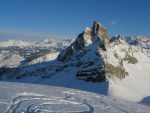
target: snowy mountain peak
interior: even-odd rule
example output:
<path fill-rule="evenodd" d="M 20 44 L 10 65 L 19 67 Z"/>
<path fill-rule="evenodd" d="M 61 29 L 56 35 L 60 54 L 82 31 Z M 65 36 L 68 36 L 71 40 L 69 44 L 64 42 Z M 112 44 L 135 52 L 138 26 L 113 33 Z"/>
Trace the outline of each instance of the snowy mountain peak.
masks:
<path fill-rule="evenodd" d="M 35 46 L 40 46 L 44 47 L 45 46 L 49 46 L 53 45 L 56 41 L 57 40 L 48 39 L 45 39 L 35 42 L 34 43 Z"/>
<path fill-rule="evenodd" d="M 58 59 L 59 61 L 68 62 L 72 62 L 73 65 L 77 67 L 76 77 L 80 79 L 84 79 L 89 81 L 98 82 L 103 81 L 107 78 L 105 76 L 104 65 L 105 65 L 100 51 L 106 51 L 106 47 L 109 41 L 109 38 L 107 34 L 107 30 L 102 25 L 95 21 L 94 22 L 92 27 L 87 29 L 87 28 L 81 33 L 80 33 L 76 39 L 72 44 L 59 54 Z"/>
<path fill-rule="evenodd" d="M 89 41 L 86 41 L 90 38 L 88 36 L 92 37 L 91 38 L 92 43 L 93 42 L 99 40 L 105 43 L 106 43 L 110 40 L 109 39 L 106 28 L 101 24 L 96 21 L 95 22 L 94 20 L 93 25 L 91 28 L 87 28 L 79 35 L 84 35 L 84 39 L 86 43 Z"/>
<path fill-rule="evenodd" d="M 93 26 L 91 28 L 87 28 L 81 33 L 80 33 L 76 39 L 66 50 L 62 51 L 58 57 L 58 60 L 67 60 L 72 58 L 73 57 L 78 56 L 78 55 L 83 53 L 86 49 L 93 48 L 97 49 L 97 47 L 99 47 L 103 49 L 104 50 L 107 48 L 105 47 L 109 40 L 108 33 L 107 35 L 107 30 L 102 25 L 95 21 L 94 20 Z M 73 56 L 74 55 L 76 56 Z"/>

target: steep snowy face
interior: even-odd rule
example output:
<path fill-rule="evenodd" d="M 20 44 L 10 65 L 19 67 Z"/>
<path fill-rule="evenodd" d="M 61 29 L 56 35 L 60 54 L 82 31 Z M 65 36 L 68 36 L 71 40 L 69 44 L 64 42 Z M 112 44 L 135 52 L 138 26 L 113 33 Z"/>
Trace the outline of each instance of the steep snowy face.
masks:
<path fill-rule="evenodd" d="M 150 55 L 149 42 L 150 40 L 138 36 L 134 37 L 130 37 L 116 36 L 111 39 L 111 42 L 107 48 L 107 51 L 103 53 L 105 62 L 105 71 L 109 81 L 109 95 L 115 96 L 127 99 L 128 100 L 136 101 L 144 99 L 142 98 L 144 97 L 148 97 L 150 94 L 150 68 Z"/>
<path fill-rule="evenodd" d="M 28 63 L 28 65 L 32 65 L 40 63 L 42 63 L 54 60 L 56 59 L 59 53 L 60 52 L 53 52 L 55 53 L 47 54 L 45 55 L 33 60 L 32 61 Z"/>
<path fill-rule="evenodd" d="M 128 65 L 140 65 L 139 62 L 143 62 L 143 61 L 145 58 L 148 59 L 150 58 L 150 49 L 148 48 L 149 44 L 148 45 L 149 40 L 147 39 L 143 39 L 138 37 L 138 40 L 137 37 L 125 37 L 118 35 L 120 36 L 118 36 L 111 38 L 109 45 L 107 47 L 107 51 L 103 52 L 102 55 L 103 57 L 105 62 L 105 66 L 106 76 L 111 78 L 113 76 L 114 78 L 114 76 L 118 78 L 122 79 L 129 75 L 131 75 L 130 74 L 125 67 L 126 63 Z M 142 65 L 141 68 L 143 68 Z M 141 59 L 140 57 L 141 55 Z M 147 60 L 146 62 L 148 62 Z M 135 71 L 134 69 L 133 71 Z M 143 65 L 144 67 L 144 64 Z"/>

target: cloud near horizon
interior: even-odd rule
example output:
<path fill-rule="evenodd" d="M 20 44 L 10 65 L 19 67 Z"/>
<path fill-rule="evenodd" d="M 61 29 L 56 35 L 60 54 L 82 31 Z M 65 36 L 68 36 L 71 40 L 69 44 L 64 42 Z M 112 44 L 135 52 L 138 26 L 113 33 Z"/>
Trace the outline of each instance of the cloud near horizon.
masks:
<path fill-rule="evenodd" d="M 28 31 L 14 30 L 0 29 L 0 41 L 9 40 L 9 39 L 20 40 L 33 41 L 45 39 L 56 38 L 67 38 L 65 37 L 70 38 L 74 38 L 74 36 L 70 36 L 56 35 L 54 33 L 50 35 L 51 34 L 46 33 L 36 32 Z"/>
<path fill-rule="evenodd" d="M 45 38 L 50 38 L 51 36 L 49 34 L 45 33 L 40 33 L 36 32 L 26 31 L 12 30 L 0 29 L 0 39 L 4 40 L 11 39 L 19 39 L 23 40 L 21 39 L 26 40 L 33 40 Z"/>
<path fill-rule="evenodd" d="M 119 22 L 116 20 L 112 20 L 110 24 L 113 25 L 115 25 Z"/>

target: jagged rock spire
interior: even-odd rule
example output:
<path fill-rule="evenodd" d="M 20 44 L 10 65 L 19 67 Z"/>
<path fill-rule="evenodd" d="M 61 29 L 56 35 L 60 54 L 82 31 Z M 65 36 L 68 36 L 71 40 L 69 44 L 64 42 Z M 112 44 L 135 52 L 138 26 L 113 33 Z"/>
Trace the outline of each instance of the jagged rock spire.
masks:
<path fill-rule="evenodd" d="M 98 22 L 96 21 L 94 21 L 92 28 L 93 34 L 94 34 L 98 33 L 100 26 Z"/>
<path fill-rule="evenodd" d="M 105 42 L 103 43 L 107 43 L 109 40 L 109 36 L 108 36 L 106 28 L 101 24 L 96 21 L 94 21 L 92 28 L 92 34 L 95 35 L 100 35 L 100 37 L 102 40 L 103 41 Z"/>

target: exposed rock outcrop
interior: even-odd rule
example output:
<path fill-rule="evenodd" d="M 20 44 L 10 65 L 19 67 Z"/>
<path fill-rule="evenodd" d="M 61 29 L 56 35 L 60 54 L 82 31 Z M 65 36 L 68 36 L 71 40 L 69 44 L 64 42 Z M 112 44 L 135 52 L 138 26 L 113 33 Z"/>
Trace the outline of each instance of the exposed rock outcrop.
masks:
<path fill-rule="evenodd" d="M 105 43 L 108 43 L 109 39 L 109 36 L 108 36 L 106 28 L 101 24 L 96 21 L 95 20 L 92 28 L 92 33 L 94 36 L 97 35 L 98 35 L 98 36 L 100 39 L 101 40 Z"/>

